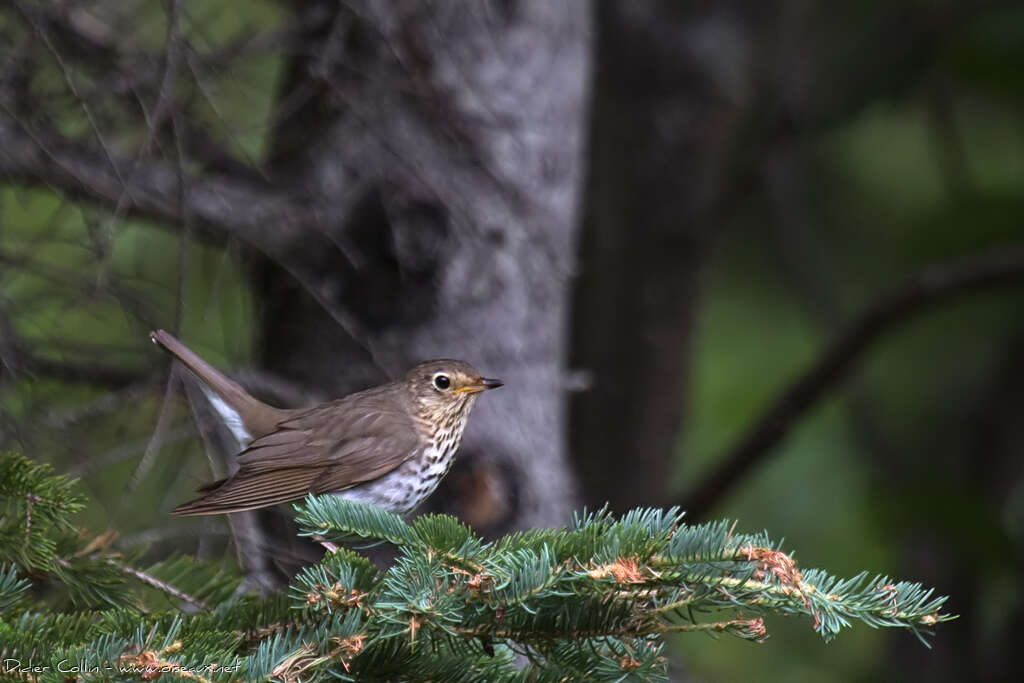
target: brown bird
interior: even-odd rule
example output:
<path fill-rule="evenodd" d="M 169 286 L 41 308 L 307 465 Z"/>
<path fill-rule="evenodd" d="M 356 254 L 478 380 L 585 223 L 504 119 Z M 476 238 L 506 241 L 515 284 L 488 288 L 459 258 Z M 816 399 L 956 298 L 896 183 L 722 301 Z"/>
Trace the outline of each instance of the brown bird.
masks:
<path fill-rule="evenodd" d="M 372 504 L 405 515 L 418 506 L 433 490 L 450 469 L 470 412 L 480 392 L 502 386 L 501 380 L 484 378 L 465 361 L 444 359 L 420 363 L 400 379 L 307 409 L 280 409 L 261 403 L 163 329 L 151 333 L 151 340 L 163 347 L 197 376 L 205 395 L 244 449 L 237 458 L 239 469 L 234 475 L 199 488 L 205 494 L 172 510 L 177 516 L 228 513 L 270 506 L 302 498 L 310 493 L 337 493 L 347 498 Z"/>

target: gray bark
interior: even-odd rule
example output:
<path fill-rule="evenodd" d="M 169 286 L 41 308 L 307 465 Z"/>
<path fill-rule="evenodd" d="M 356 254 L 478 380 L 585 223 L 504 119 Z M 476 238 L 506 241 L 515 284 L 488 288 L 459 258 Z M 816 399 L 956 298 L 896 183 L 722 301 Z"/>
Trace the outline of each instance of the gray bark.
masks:
<path fill-rule="evenodd" d="M 446 2 L 347 3 L 308 34 L 310 56 L 293 60 L 281 92 L 282 107 L 273 143 L 272 166 L 276 181 L 309 193 L 311 203 L 338 207 L 316 227 L 338 247 L 330 252 L 308 253 L 301 238 L 292 245 L 300 260 L 332 274 L 333 288 L 315 292 L 325 303 L 344 312 L 341 326 L 275 265 L 264 263 L 253 272 L 263 303 L 262 355 L 270 370 L 305 382 L 326 394 L 341 394 L 400 373 L 423 358 L 462 357 L 508 385 L 478 402 L 461 449 L 464 470 L 449 477 L 455 484 L 434 495 L 434 506 L 456 511 L 486 530 L 564 523 L 574 497 L 565 451 L 565 395 L 563 391 L 569 282 L 572 272 L 589 60 L 587 4 L 538 1 L 506 3 Z"/>

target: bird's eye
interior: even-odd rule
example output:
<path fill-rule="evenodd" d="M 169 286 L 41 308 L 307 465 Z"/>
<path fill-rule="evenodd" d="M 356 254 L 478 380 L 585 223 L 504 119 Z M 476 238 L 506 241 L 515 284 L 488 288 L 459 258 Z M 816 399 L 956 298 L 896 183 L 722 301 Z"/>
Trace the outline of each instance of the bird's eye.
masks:
<path fill-rule="evenodd" d="M 439 389 L 444 390 L 448 389 L 451 385 L 451 380 L 447 375 L 443 374 L 438 374 L 434 376 L 433 382 L 435 386 Z"/>

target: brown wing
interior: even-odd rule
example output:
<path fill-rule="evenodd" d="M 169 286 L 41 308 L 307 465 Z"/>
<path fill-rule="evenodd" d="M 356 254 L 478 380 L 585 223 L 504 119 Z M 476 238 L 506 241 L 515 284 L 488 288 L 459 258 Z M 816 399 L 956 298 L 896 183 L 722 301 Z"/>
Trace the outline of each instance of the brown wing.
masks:
<path fill-rule="evenodd" d="M 230 478 L 216 482 L 210 488 L 209 492 L 201 497 L 178 506 L 171 513 L 175 515 L 200 515 L 230 513 L 270 506 L 300 498 L 310 492 L 310 487 L 320 472 L 316 469 L 307 467 L 284 469 L 253 474 L 246 474 L 241 470 Z"/>
<path fill-rule="evenodd" d="M 414 423 L 405 411 L 398 409 L 378 390 L 371 390 L 295 414 L 278 425 L 277 430 L 254 441 L 238 458 L 240 468 L 235 475 L 213 486 L 205 496 L 176 508 L 172 513 L 182 515 L 218 514 L 268 506 L 301 498 L 307 494 L 342 490 L 379 477 L 394 469 L 416 452 L 420 446 Z"/>

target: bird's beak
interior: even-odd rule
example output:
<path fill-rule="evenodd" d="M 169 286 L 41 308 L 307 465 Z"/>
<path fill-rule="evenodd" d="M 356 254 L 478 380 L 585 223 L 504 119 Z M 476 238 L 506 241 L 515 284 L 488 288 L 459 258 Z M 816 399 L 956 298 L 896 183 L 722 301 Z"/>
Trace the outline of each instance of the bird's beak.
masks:
<path fill-rule="evenodd" d="M 478 393 L 486 390 L 500 387 L 504 384 L 501 380 L 488 378 L 481 378 L 477 383 L 461 387 L 455 391 L 458 393 L 467 392 L 472 393 Z"/>

